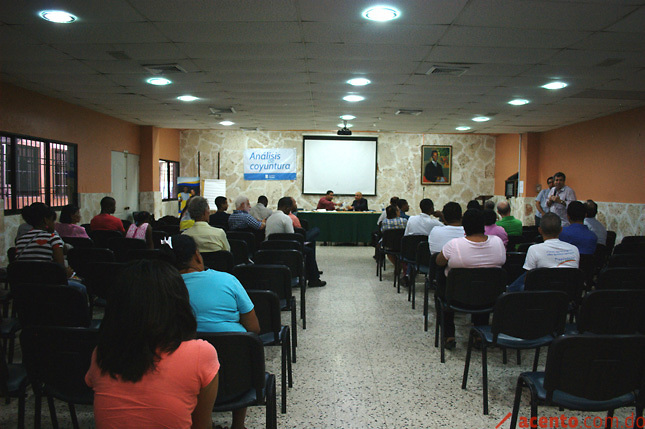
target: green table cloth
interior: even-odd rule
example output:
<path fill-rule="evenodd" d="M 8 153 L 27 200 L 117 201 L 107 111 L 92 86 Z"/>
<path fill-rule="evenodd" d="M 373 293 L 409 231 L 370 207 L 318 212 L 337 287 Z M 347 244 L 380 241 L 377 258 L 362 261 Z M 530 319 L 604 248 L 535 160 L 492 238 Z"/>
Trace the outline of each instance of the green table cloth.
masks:
<path fill-rule="evenodd" d="M 377 230 L 377 221 L 381 212 L 329 212 L 298 212 L 297 215 L 300 219 L 306 220 L 309 224 L 310 228 L 317 226 L 321 231 L 317 239 L 318 242 L 357 243 L 367 243 L 371 242 L 371 235 L 373 231 Z"/>

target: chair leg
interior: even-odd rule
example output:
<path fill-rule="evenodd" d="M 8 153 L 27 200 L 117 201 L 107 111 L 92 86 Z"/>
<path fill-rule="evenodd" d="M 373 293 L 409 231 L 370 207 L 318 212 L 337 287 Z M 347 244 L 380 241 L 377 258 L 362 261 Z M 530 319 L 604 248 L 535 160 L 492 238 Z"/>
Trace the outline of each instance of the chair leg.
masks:
<path fill-rule="evenodd" d="M 485 342 L 482 338 L 482 344 L 481 342 L 482 350 L 482 375 L 483 397 L 483 411 L 484 415 L 489 415 L 488 402 L 488 386 L 487 363 L 487 347 Z"/>
<path fill-rule="evenodd" d="M 440 312 L 441 314 L 440 321 L 441 329 L 440 327 L 441 334 L 440 343 L 441 341 L 440 347 L 441 363 L 445 363 L 445 324 L 444 326 L 445 321 L 445 317 L 442 305 L 441 308 Z"/>
<path fill-rule="evenodd" d="M 519 410 L 524 383 L 519 376 L 517 382 L 514 402 L 512 412 L 512 416 L 510 425 L 510 429 L 515 429 L 517 425 Z"/>
<path fill-rule="evenodd" d="M 535 372 L 537 371 L 540 353 L 540 347 L 537 347 L 535 351 L 533 366 L 533 372 Z"/>
<path fill-rule="evenodd" d="M 18 429 L 24 429 L 25 425 L 25 416 L 26 398 L 25 400 L 26 392 L 26 386 L 22 386 L 19 391 L 18 396 L 19 394 L 18 404 L 19 402 L 18 415 Z"/>
<path fill-rule="evenodd" d="M 73 426 L 74 429 L 80 429 L 79 426 L 77 417 L 75 407 L 73 403 L 68 403 L 68 405 Z"/>
<path fill-rule="evenodd" d="M 56 413 L 55 406 L 53 399 L 53 397 L 49 395 L 47 395 L 47 399 L 52 423 L 52 426 L 54 429 L 58 429 L 58 425 Z"/>
<path fill-rule="evenodd" d="M 502 349 L 503 364 L 507 364 L 508 361 L 507 356 L 507 349 L 505 348 Z"/>
<path fill-rule="evenodd" d="M 306 285 L 307 281 L 304 281 L 304 277 L 300 277 L 301 279 L 301 320 L 302 318 L 303 329 L 306 329 L 306 294 L 305 290 L 307 286 Z"/>
<path fill-rule="evenodd" d="M 286 399 L 287 393 L 287 389 L 286 385 L 287 381 L 287 362 L 289 351 L 285 349 L 287 345 L 287 339 L 282 337 L 281 348 L 281 397 L 281 413 L 284 414 L 286 413 L 287 400 Z"/>
<path fill-rule="evenodd" d="M 266 427 L 269 429 L 277 429 L 277 415 L 276 392 L 275 378 L 272 374 L 267 378 L 266 393 Z"/>
<path fill-rule="evenodd" d="M 34 429 L 41 429 L 41 423 L 42 415 L 41 417 L 42 409 L 42 395 L 38 387 L 32 387 L 34 391 L 35 397 L 35 404 L 34 411 L 35 409 L 34 418 Z"/>
<path fill-rule="evenodd" d="M 289 388 L 293 387 L 293 381 L 292 364 L 291 359 L 287 359 L 287 366 L 288 382 L 288 386 Z M 292 339 L 291 332 L 292 331 L 288 330 L 287 341 L 287 354 L 290 352 Z"/>
<path fill-rule="evenodd" d="M 516 350 L 517 356 L 517 364 L 520 365 L 521 365 L 521 353 L 520 349 L 518 349 Z"/>
<path fill-rule="evenodd" d="M 424 331 L 427 332 L 428 330 L 429 305 L 429 287 L 427 279 L 424 283 L 424 299 L 423 304 L 424 326 Z"/>
<path fill-rule="evenodd" d="M 472 348 L 474 341 L 474 332 L 471 330 L 469 334 L 469 338 L 467 350 L 466 358 L 464 366 L 464 370 L 462 380 L 462 384 L 461 388 L 466 390 L 470 363 L 471 357 Z"/>
<path fill-rule="evenodd" d="M 605 429 L 611 429 L 612 425 L 612 419 L 614 415 L 614 409 L 609 409 L 607 412 L 607 417 L 605 420 Z"/>

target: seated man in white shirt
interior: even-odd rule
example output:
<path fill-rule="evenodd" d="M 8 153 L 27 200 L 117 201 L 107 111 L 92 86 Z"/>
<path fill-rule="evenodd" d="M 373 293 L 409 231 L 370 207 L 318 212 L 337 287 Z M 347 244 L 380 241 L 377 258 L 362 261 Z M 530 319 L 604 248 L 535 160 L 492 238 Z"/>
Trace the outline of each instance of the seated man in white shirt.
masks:
<path fill-rule="evenodd" d="M 267 207 L 268 205 L 268 200 L 266 196 L 263 195 L 258 198 L 257 204 L 249 210 L 249 214 L 259 221 L 267 218 L 272 215 L 273 211 Z"/>
<path fill-rule="evenodd" d="M 598 207 L 596 203 L 592 200 L 587 200 L 585 204 L 586 212 L 586 216 L 584 220 L 584 225 L 586 225 L 591 231 L 595 233 L 598 239 L 596 244 L 606 245 L 607 233 L 607 229 L 596 218 Z"/>
<path fill-rule="evenodd" d="M 572 244 L 561 241 L 558 237 L 562 230 L 560 217 L 554 213 L 547 213 L 543 216 L 538 229 L 539 233 L 543 236 L 544 242 L 539 244 L 535 244 L 529 247 L 523 268 L 528 271 L 538 268 L 579 268 L 580 256 L 578 248 Z M 508 286 L 507 291 L 511 292 L 524 290 L 524 281 L 527 273 L 524 273 Z"/>
<path fill-rule="evenodd" d="M 429 246 L 431 254 L 440 252 L 445 244 L 453 238 L 459 238 L 465 236 L 464 228 L 461 226 L 462 216 L 462 210 L 459 204 L 455 202 L 450 202 L 443 206 L 442 212 L 444 220 L 445 226 L 437 226 L 433 228 L 428 237 Z"/>
<path fill-rule="evenodd" d="M 433 201 L 430 199 L 422 199 L 420 203 L 421 214 L 419 215 L 411 216 L 408 220 L 404 235 L 423 235 L 428 236 L 435 226 L 443 226 L 443 223 L 438 220 L 431 217 L 431 215 L 439 216 L 442 212 L 437 212 L 435 213 Z"/>

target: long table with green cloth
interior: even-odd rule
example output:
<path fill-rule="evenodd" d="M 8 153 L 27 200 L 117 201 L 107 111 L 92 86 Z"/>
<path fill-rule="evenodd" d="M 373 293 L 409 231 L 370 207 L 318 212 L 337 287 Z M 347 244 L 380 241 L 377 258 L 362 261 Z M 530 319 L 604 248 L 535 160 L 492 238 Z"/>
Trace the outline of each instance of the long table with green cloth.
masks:
<path fill-rule="evenodd" d="M 372 232 L 377 229 L 377 221 L 381 212 L 340 212 L 330 211 L 328 212 L 297 212 L 298 218 L 307 221 L 310 228 L 315 226 L 319 228 L 321 232 L 317 239 L 318 242 L 353 243 L 370 243 Z"/>

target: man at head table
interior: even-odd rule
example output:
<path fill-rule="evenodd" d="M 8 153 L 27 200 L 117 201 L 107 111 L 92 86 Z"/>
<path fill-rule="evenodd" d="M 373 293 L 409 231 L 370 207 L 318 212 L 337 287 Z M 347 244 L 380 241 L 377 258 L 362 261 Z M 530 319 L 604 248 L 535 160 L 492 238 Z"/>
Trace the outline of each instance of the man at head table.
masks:
<path fill-rule="evenodd" d="M 332 190 L 328 190 L 325 196 L 321 197 L 319 201 L 316 209 L 324 209 L 329 211 L 333 211 L 336 210 L 336 206 L 340 205 L 342 203 L 336 203 L 332 202 L 332 201 L 334 197 L 334 193 Z"/>
<path fill-rule="evenodd" d="M 359 211 L 368 211 L 368 205 L 367 201 L 363 196 L 361 192 L 356 192 L 355 195 L 355 199 L 352 203 L 350 207 L 348 207 L 348 210 Z"/>

